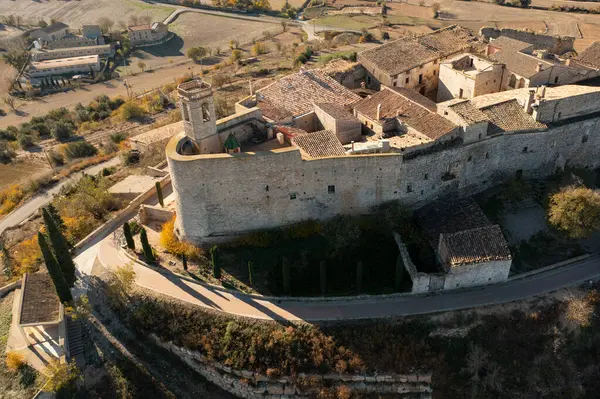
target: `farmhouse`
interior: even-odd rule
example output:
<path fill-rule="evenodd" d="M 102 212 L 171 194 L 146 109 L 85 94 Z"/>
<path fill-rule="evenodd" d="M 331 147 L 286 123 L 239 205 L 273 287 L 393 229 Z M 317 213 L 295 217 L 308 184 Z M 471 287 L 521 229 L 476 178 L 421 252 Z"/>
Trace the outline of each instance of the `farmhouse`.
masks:
<path fill-rule="evenodd" d="M 44 41 L 49 42 L 61 39 L 69 34 L 69 26 L 61 22 L 57 22 L 48 26 L 34 31 L 29 34 L 35 41 L 40 39 Z"/>
<path fill-rule="evenodd" d="M 155 22 L 151 24 L 128 26 L 128 35 L 132 46 L 148 44 L 154 43 L 159 41 L 165 38 L 168 34 L 168 26 L 160 22 Z"/>
<path fill-rule="evenodd" d="M 470 51 L 477 40 L 468 29 L 454 25 L 434 32 L 413 38 L 402 38 L 359 53 L 358 60 L 367 70 L 367 77 L 366 82 L 368 87 L 377 89 L 382 85 L 393 87 L 402 87 L 415 90 L 426 96 L 437 89 L 440 62 L 448 58 L 465 51 Z"/>

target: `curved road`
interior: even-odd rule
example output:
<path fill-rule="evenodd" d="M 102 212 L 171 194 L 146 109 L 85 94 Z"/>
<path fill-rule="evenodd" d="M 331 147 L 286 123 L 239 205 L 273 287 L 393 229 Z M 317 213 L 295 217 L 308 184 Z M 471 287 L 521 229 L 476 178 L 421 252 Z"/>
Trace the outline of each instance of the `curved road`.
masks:
<path fill-rule="evenodd" d="M 515 278 L 505 283 L 464 290 L 449 291 L 435 294 L 395 296 L 340 300 L 290 300 L 262 299 L 213 287 L 183 279 L 171 274 L 163 274 L 137 263 L 133 264 L 136 275 L 136 283 L 140 286 L 189 303 L 240 316 L 259 319 L 296 321 L 300 320 L 309 321 L 344 320 L 367 319 L 414 315 L 432 313 L 505 303 L 546 293 L 594 279 L 600 278 L 600 254 L 584 260 L 523 278 Z M 116 246 L 111 235 L 98 244 L 93 252 L 98 255 L 98 260 L 106 267 L 111 268 L 131 262 Z"/>

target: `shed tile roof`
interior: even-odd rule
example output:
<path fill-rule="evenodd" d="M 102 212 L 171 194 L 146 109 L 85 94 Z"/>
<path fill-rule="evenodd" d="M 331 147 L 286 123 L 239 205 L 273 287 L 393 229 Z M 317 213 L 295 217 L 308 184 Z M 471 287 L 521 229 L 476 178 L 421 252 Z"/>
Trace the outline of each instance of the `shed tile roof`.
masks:
<path fill-rule="evenodd" d="M 289 111 L 281 107 L 274 104 L 270 101 L 266 100 L 257 101 L 257 107 L 260 109 L 263 116 L 270 119 L 274 121 L 280 121 L 284 120 L 289 117 L 293 116 Z"/>
<path fill-rule="evenodd" d="M 511 259 L 511 254 L 506 241 L 499 226 L 497 225 L 491 225 L 471 229 L 449 234 L 442 234 L 439 239 L 444 242 L 448 252 L 450 266 L 458 266 L 470 264 L 501 260 L 507 260 Z"/>
<path fill-rule="evenodd" d="M 304 155 L 313 158 L 317 158 L 335 156 L 342 156 L 346 155 L 344 148 L 333 132 L 326 130 L 295 136 L 292 140 L 292 143 L 298 147 Z"/>
<path fill-rule="evenodd" d="M 488 129 L 488 134 L 495 134 L 505 132 L 511 132 L 528 131 L 546 129 L 546 125 L 535 120 L 532 116 L 527 113 L 519 103 L 517 99 L 512 99 L 507 101 L 502 102 L 487 106 L 479 109 L 490 119 L 491 123 Z"/>
<path fill-rule="evenodd" d="M 397 118 L 410 127 L 433 140 L 439 138 L 457 128 L 452 122 L 441 116 L 436 113 L 436 105 L 428 99 L 412 90 L 401 88 L 386 88 L 371 96 L 360 101 L 354 107 L 356 111 L 376 122 L 378 105 L 381 104 L 381 110 L 380 117 L 384 119 Z"/>
<path fill-rule="evenodd" d="M 583 51 L 578 56 L 576 60 L 581 64 L 595 68 L 600 68 L 600 41 L 594 42 Z"/>
<path fill-rule="evenodd" d="M 50 34 L 69 27 L 69 26 L 61 22 L 57 22 L 55 23 L 40 29 L 38 30 L 45 32 L 45 33 Z"/>
<path fill-rule="evenodd" d="M 402 38 L 359 53 L 359 62 L 370 64 L 388 75 L 395 75 L 440 58 L 444 58 L 467 48 L 476 40 L 468 29 L 457 25 L 453 25 L 428 34 L 412 38 Z"/>
<path fill-rule="evenodd" d="M 259 104 L 263 101 L 268 101 L 289 112 L 296 117 L 312 112 L 315 103 L 335 103 L 343 106 L 351 104 L 361 99 L 358 95 L 352 92 L 318 69 L 309 71 L 302 71 L 284 77 L 270 85 L 257 91 L 257 100 Z"/>
<path fill-rule="evenodd" d="M 455 112 L 469 125 L 482 122 L 489 121 L 489 118 L 481 111 L 473 106 L 471 102 L 467 100 L 463 100 L 454 104 L 449 105 L 449 108 Z"/>
<path fill-rule="evenodd" d="M 21 304 L 19 323 L 22 324 L 47 323 L 58 322 L 60 319 L 60 301 L 50 276 L 46 273 L 38 272 L 40 273 L 29 273 L 24 277 L 23 292 L 23 300 Z"/>
<path fill-rule="evenodd" d="M 501 49 L 488 56 L 494 60 L 503 63 L 509 71 L 528 79 L 540 72 L 536 70 L 541 63 L 542 70 L 553 67 L 554 63 L 523 52 L 526 49 L 533 46 L 530 44 L 506 37 L 502 36 L 491 42 L 491 46 Z"/>
<path fill-rule="evenodd" d="M 427 239 L 434 248 L 437 248 L 439 241 L 440 234 L 450 234 L 479 227 L 489 226 L 491 223 L 476 202 L 472 198 L 450 199 L 446 199 L 434 202 L 420 209 L 416 212 L 416 216 L 423 231 Z"/>

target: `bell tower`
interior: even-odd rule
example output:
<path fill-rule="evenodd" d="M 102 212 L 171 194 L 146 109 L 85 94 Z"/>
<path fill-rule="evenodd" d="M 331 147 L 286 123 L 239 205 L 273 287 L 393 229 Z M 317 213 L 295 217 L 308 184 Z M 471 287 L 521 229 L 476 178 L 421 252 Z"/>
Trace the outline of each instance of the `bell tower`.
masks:
<path fill-rule="evenodd" d="M 211 85 L 199 79 L 180 84 L 177 89 L 179 97 L 185 132 L 188 137 L 194 141 L 200 150 L 200 154 L 222 153 L 222 144 L 218 135 L 216 125 L 216 119 L 214 101 Z"/>

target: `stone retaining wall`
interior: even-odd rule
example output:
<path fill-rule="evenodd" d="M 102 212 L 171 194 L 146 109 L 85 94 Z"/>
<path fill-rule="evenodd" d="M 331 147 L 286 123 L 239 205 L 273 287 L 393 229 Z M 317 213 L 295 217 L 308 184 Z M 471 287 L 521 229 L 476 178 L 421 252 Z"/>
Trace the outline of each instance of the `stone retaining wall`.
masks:
<path fill-rule="evenodd" d="M 340 386 L 346 386 L 354 392 L 365 393 L 395 394 L 396 398 L 407 397 L 428 399 L 432 397 L 431 380 L 431 374 L 400 375 L 396 374 L 374 375 L 321 374 L 309 374 L 299 373 L 297 377 L 282 377 L 270 378 L 265 375 L 246 370 L 235 370 L 219 363 L 210 361 L 200 353 L 181 348 L 171 343 L 162 342 L 156 335 L 151 334 L 151 339 L 159 346 L 170 351 L 179 357 L 191 367 L 211 382 L 239 397 L 250 399 L 295 399 L 315 397 L 323 386 L 330 388 Z"/>

